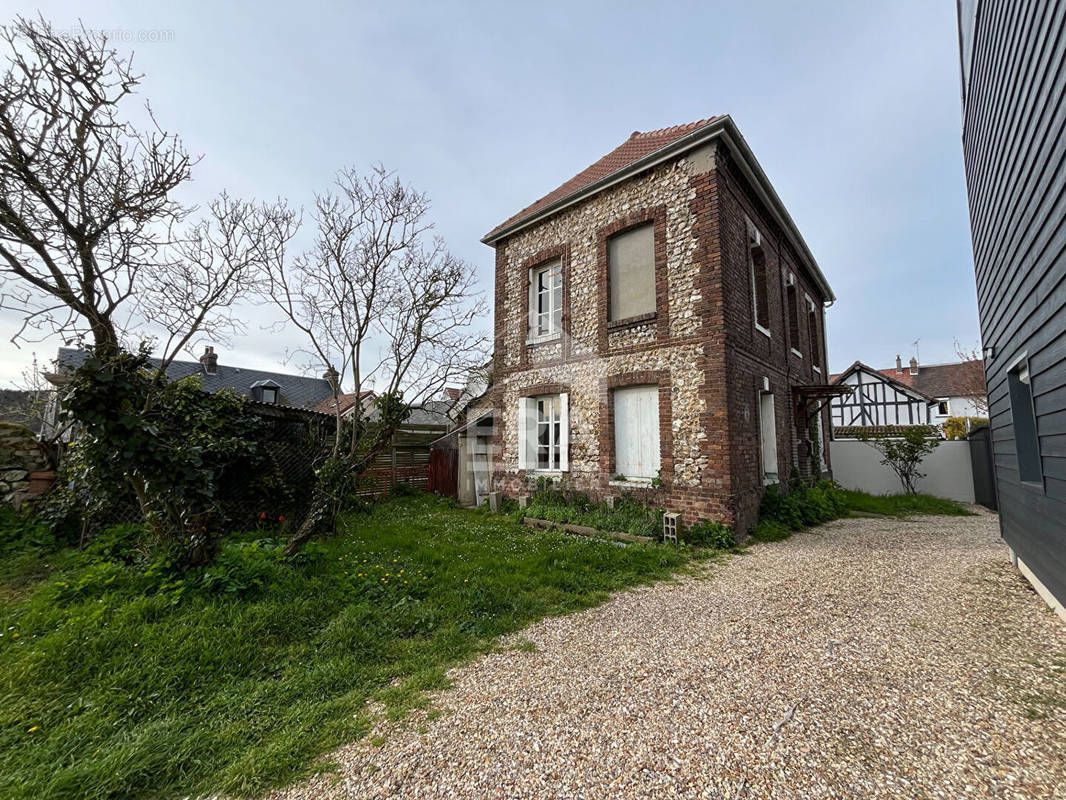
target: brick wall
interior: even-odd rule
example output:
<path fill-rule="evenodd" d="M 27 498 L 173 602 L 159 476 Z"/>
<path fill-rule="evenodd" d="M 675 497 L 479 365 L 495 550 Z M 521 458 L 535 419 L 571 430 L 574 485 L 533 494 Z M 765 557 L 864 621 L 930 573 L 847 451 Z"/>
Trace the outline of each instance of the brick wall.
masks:
<path fill-rule="evenodd" d="M 496 347 L 492 403 L 497 412 L 494 488 L 510 495 L 528 493 L 538 474 L 518 469 L 518 400 L 551 386 L 569 389 L 569 485 L 598 497 L 635 488 L 613 485 L 613 430 L 611 390 L 624 385 L 658 385 L 662 488 L 636 490 L 667 509 L 681 511 L 686 526 L 705 518 L 718 519 L 744 532 L 753 524 L 762 487 L 758 430 L 758 391 L 764 375 L 770 378 L 777 404 L 780 473 L 784 477 L 796 458 L 797 435 L 787 389 L 790 384 L 816 382 L 807 353 L 806 316 L 801 314 L 800 358 L 790 352 L 781 286 L 781 267 L 795 271 L 801 300 L 805 292 L 822 303 L 775 224 L 763 213 L 742 178 L 715 144 L 695 158 L 683 156 L 615 186 L 496 244 Z M 606 240 L 611 234 L 648 221 L 655 223 L 656 314 L 621 324 L 608 322 Z M 551 342 L 527 343 L 529 271 L 555 257 L 562 260 L 564 305 L 561 336 Z M 753 325 L 745 214 L 758 226 L 764 238 L 770 280 L 771 337 L 756 332 Z"/>

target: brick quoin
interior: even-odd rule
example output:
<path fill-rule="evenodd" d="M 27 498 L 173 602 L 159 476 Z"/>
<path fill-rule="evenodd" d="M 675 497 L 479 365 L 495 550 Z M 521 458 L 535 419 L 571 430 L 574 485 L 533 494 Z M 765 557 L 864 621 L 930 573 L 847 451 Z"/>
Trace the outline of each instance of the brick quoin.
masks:
<path fill-rule="evenodd" d="M 684 151 L 517 230 L 487 241 L 496 248 L 494 386 L 479 406 L 496 410 L 492 488 L 509 496 L 529 494 L 541 472 L 518 470 L 517 408 L 520 398 L 568 391 L 570 412 L 568 485 L 597 499 L 627 491 L 665 509 L 680 512 L 686 526 L 705 519 L 721 520 L 742 535 L 755 524 L 763 487 L 759 430 L 759 394 L 767 380 L 775 396 L 779 474 L 784 481 L 793 467 L 808 476 L 816 469 L 809 458 L 800 458 L 800 443 L 806 436 L 793 387 L 825 383 L 826 364 L 819 373 L 812 368 L 805 297 L 813 299 L 822 328 L 815 333 L 825 353 L 822 306 L 829 298 L 803 260 L 728 145 L 715 138 L 695 151 Z M 614 463 L 613 389 L 639 384 L 658 387 L 662 487 L 611 486 Z M 648 221 L 654 224 L 655 313 L 617 323 L 608 321 L 607 238 Z M 563 275 L 562 333 L 555 341 L 527 343 L 529 269 L 558 257 Z M 770 317 L 770 337 L 755 329 L 748 247 L 748 219 L 759 230 L 766 259 Z M 800 308 L 798 341 L 789 341 L 784 278 L 794 274 Z M 645 135 L 669 139 L 675 128 L 635 135 L 623 148 Z M 827 411 L 823 411 L 823 433 L 830 428 Z"/>

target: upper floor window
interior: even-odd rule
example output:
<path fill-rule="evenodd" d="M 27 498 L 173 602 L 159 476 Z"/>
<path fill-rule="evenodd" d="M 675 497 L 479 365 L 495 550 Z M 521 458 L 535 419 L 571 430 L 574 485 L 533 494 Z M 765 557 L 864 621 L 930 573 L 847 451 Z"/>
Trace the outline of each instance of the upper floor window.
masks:
<path fill-rule="evenodd" d="M 800 330 L 797 289 L 794 273 L 789 272 L 786 278 L 786 295 L 789 331 L 789 342 L 793 353 L 801 355 L 798 345 L 800 344 Z"/>
<path fill-rule="evenodd" d="M 817 306 L 811 298 L 807 295 L 806 299 L 808 325 L 809 347 L 809 351 L 812 367 L 815 371 L 821 371 L 821 341 L 819 333 Z"/>
<path fill-rule="evenodd" d="M 648 223 L 611 236 L 607 242 L 609 301 L 609 320 L 617 321 L 656 312 L 655 259 L 654 223 Z"/>
<path fill-rule="evenodd" d="M 557 261 L 531 269 L 530 291 L 529 334 L 530 338 L 553 337 L 561 332 L 562 300 L 562 272 L 561 261 Z"/>
<path fill-rule="evenodd" d="M 937 400 L 937 416 L 949 416 L 950 412 L 949 400 L 943 399 L 945 400 Z"/>
<path fill-rule="evenodd" d="M 765 255 L 761 242 L 761 234 L 749 220 L 748 225 L 748 256 L 752 279 L 754 316 L 756 327 L 766 335 L 770 335 L 769 303 L 768 298 L 768 285 Z"/>
<path fill-rule="evenodd" d="M 272 387 L 264 387 L 262 390 L 262 402 L 272 404 L 277 404 L 277 389 Z"/>

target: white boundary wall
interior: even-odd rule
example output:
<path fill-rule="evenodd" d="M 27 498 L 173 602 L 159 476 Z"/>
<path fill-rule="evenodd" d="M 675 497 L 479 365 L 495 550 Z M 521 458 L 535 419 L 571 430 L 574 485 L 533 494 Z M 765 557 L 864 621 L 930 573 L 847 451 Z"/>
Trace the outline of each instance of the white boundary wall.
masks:
<path fill-rule="evenodd" d="M 830 453 L 834 480 L 844 488 L 860 490 L 874 495 L 897 494 L 903 491 L 902 485 L 893 471 L 880 463 L 882 455 L 871 446 L 856 440 L 835 440 L 830 442 Z M 927 476 L 917 481 L 917 492 L 968 503 L 974 503 L 974 488 L 969 441 L 941 441 L 938 447 L 924 459 L 918 470 Z"/>

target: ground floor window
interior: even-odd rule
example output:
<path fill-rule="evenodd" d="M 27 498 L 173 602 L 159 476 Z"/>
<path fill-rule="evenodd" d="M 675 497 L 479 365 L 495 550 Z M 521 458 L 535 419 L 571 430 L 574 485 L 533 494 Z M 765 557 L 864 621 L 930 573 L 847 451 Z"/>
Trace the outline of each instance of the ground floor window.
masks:
<path fill-rule="evenodd" d="M 568 471 L 568 393 L 550 395 L 521 398 L 519 402 L 519 469 L 546 471 Z"/>
<path fill-rule="evenodd" d="M 774 394 L 770 392 L 760 392 L 759 399 L 760 446 L 763 477 L 764 484 L 779 483 L 778 464 L 776 418 Z"/>
<path fill-rule="evenodd" d="M 614 474 L 629 479 L 653 479 L 659 476 L 661 466 L 658 387 L 651 385 L 620 388 L 613 390 L 614 454 Z"/>

